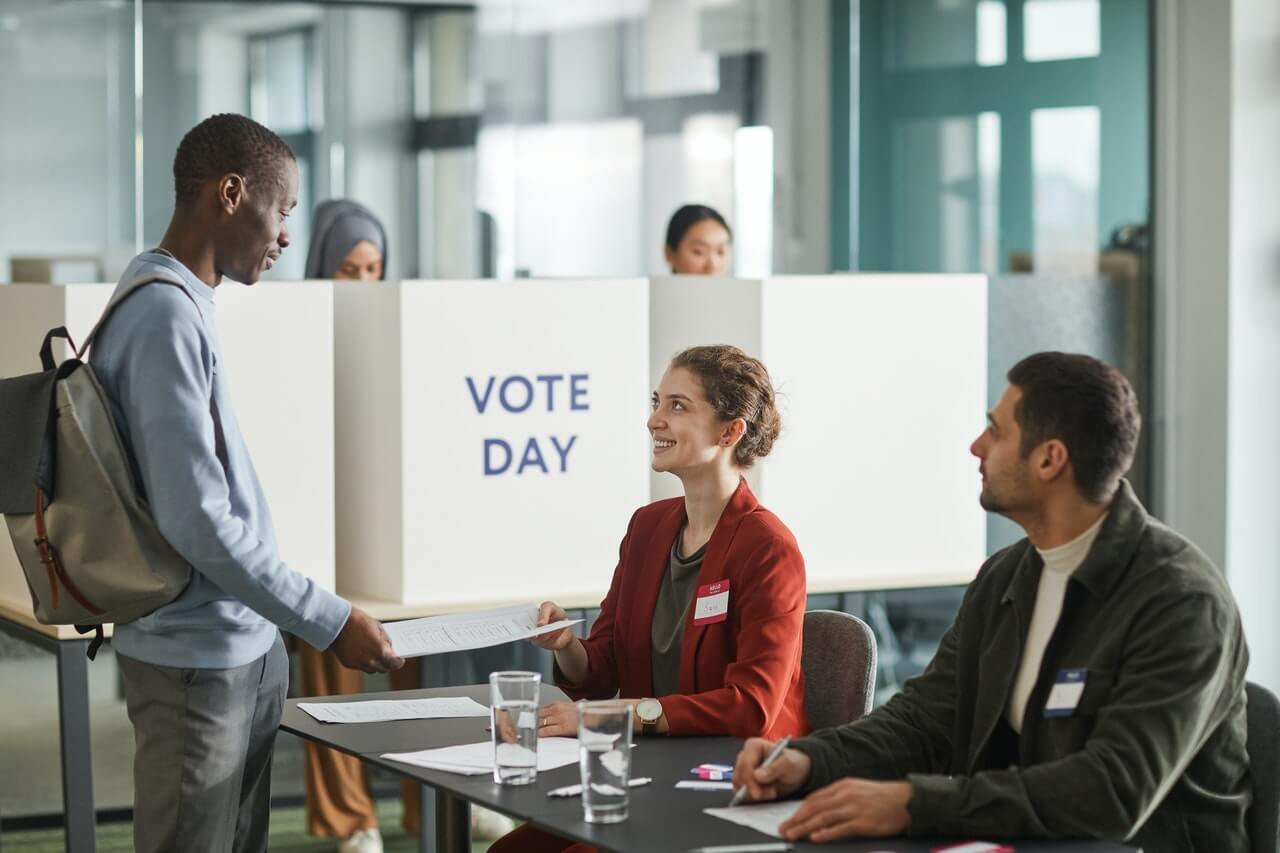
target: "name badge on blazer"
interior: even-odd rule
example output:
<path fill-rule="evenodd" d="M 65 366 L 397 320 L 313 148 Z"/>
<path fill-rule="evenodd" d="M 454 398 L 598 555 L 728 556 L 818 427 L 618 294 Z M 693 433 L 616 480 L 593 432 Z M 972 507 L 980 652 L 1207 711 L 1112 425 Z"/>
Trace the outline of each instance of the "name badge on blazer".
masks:
<path fill-rule="evenodd" d="M 726 621 L 728 612 L 730 592 L 730 581 L 726 579 L 699 587 L 696 593 L 693 621 L 693 625 L 705 625 Z"/>
<path fill-rule="evenodd" d="M 1073 715 L 1085 688 L 1087 677 L 1087 669 L 1060 669 L 1045 704 L 1043 713 L 1045 717 L 1067 717 Z"/>

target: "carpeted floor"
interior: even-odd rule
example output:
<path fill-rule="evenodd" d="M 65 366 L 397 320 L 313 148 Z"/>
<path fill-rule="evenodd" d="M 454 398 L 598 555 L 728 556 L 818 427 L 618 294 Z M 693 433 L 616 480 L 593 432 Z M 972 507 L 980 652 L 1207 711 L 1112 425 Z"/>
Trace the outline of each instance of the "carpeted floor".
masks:
<path fill-rule="evenodd" d="M 52 657 L 0 637 L 0 680 L 4 695 L 0 717 L 0 851 L 42 853 L 64 850 L 62 830 L 13 831 L 5 827 L 5 819 L 60 812 L 62 807 L 57 721 L 58 709 Z M 133 734 L 120 693 L 114 654 L 108 645 L 89 668 L 94 792 L 98 809 L 122 808 L 132 805 Z M 319 853 L 336 849 L 332 841 L 309 838 L 303 828 L 303 808 L 278 808 L 273 814 L 270 850 L 285 853 Z M 299 796 L 302 791 L 303 751 L 299 739 L 283 733 L 277 740 L 273 764 L 272 785 L 274 796 Z M 417 850 L 415 839 L 405 836 L 399 827 L 401 804 L 394 795 L 378 802 L 381 824 L 388 829 L 385 839 L 387 853 Z M 97 835 L 98 850 L 107 853 L 132 851 L 130 823 L 100 824 Z M 395 776 L 375 769 L 373 776 L 380 789 L 397 790 Z M 387 689 L 385 675 L 367 679 L 367 690 Z M 475 680 L 473 673 L 460 673 L 457 678 Z M 482 852 L 488 845 L 487 841 L 473 848 Z"/>
<path fill-rule="evenodd" d="M 311 838 L 304 830 L 304 812 L 301 807 L 276 810 L 273 812 L 269 848 L 272 853 L 322 853 L 336 849 L 333 840 Z M 61 853 L 64 849 L 62 830 L 39 830 L 16 833 L 4 832 L 0 844 L 3 853 Z M 379 801 L 378 809 L 380 823 L 384 828 L 384 846 L 386 853 L 412 853 L 417 850 L 416 840 L 404 834 L 399 827 L 401 805 L 398 800 Z M 97 850 L 101 853 L 132 853 L 132 826 L 128 823 L 116 823 L 99 826 L 97 834 Z M 474 843 L 472 853 L 484 853 L 490 842 Z"/>

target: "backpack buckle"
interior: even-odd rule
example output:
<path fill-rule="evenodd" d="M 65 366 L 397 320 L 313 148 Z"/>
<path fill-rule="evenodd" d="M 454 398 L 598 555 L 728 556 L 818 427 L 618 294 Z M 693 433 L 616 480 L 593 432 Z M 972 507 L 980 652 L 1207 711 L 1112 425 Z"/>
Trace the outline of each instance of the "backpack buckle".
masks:
<path fill-rule="evenodd" d="M 60 605 L 60 593 L 56 561 L 48 537 L 41 536 L 33 541 L 40 555 L 40 560 L 45 566 L 47 571 L 52 601 L 52 608 L 57 609 Z"/>

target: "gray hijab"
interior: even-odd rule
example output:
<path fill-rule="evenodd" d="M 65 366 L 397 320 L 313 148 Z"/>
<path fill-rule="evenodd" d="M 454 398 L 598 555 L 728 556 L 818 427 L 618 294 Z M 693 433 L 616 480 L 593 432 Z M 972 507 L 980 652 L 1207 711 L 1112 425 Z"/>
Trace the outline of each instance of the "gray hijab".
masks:
<path fill-rule="evenodd" d="M 361 204 L 348 200 L 327 200 L 316 207 L 313 217 L 311 241 L 304 274 L 307 279 L 330 279 L 335 275 L 345 258 L 359 242 L 368 241 L 378 248 L 383 258 L 383 280 L 386 274 L 388 251 L 384 228 L 376 216 Z"/>

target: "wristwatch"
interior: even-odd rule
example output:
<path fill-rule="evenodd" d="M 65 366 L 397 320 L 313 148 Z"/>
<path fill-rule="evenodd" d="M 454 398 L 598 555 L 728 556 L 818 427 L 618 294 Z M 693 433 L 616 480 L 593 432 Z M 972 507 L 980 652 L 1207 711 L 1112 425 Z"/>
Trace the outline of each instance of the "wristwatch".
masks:
<path fill-rule="evenodd" d="M 647 735 L 655 733 L 658 722 L 663 715 L 663 709 L 660 702 L 654 698 L 644 698 L 636 706 L 637 715 L 641 723 L 641 733 Z"/>

